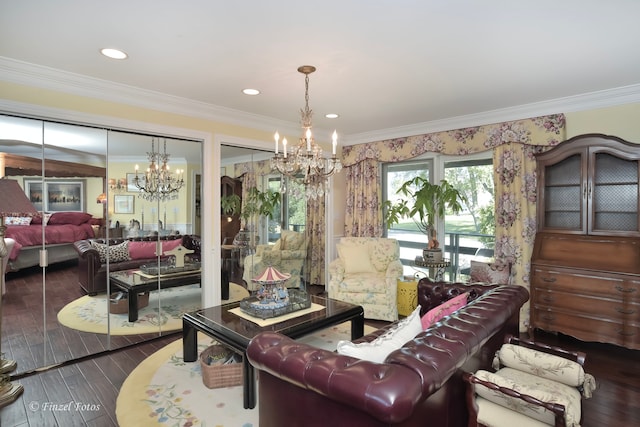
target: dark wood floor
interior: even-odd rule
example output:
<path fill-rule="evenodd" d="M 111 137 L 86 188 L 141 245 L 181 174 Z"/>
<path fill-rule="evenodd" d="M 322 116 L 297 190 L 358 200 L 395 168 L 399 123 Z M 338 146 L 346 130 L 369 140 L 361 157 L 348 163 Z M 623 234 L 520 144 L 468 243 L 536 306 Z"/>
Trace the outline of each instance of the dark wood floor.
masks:
<path fill-rule="evenodd" d="M 89 352 L 77 348 L 104 351 L 103 342 L 84 336 L 58 332 L 50 347 L 52 352 L 67 346 L 74 350 L 68 350 L 64 355 L 75 354 L 83 356 L 77 363 L 65 363 L 59 367 L 27 375 L 18 379 L 25 389 L 23 395 L 14 403 L 0 410 L 0 423 L 1 427 L 24 426 L 116 426 L 115 406 L 119 389 L 128 375 L 141 361 L 160 348 L 172 341 L 180 338 L 179 333 L 162 337 L 154 337 L 149 341 L 138 343 L 122 341 L 120 345 L 128 347 L 91 357 L 85 355 Z M 599 387 L 593 398 L 583 401 L 583 427 L 621 426 L 640 426 L 640 352 L 598 343 L 585 343 L 563 336 L 541 333 L 535 339 L 552 344 L 587 352 L 586 370 L 595 376 Z M 3 303 L 3 334 L 2 351 L 15 353 L 20 366 L 37 367 L 38 358 L 31 355 L 43 349 L 42 339 L 34 338 L 30 335 L 42 335 L 43 322 L 34 299 L 42 298 L 42 278 L 35 275 L 23 274 L 10 280 L 21 280 L 10 284 L 10 296 Z M 56 308 L 81 295 L 75 280 L 73 268 L 50 268 L 47 273 L 47 290 L 53 282 L 57 290 L 47 297 L 47 317 L 55 319 Z M 64 404 L 70 402 L 83 405 L 85 410 L 43 410 L 42 406 L 49 403 Z M 9 330 L 11 346 L 5 347 L 4 328 Z M 380 326 L 385 322 L 367 321 L 372 326 Z M 53 322 L 47 321 L 47 328 L 54 327 Z M 18 329 L 24 337 L 17 339 Z M 16 313 L 11 310 L 20 311 L 16 319 Z"/>

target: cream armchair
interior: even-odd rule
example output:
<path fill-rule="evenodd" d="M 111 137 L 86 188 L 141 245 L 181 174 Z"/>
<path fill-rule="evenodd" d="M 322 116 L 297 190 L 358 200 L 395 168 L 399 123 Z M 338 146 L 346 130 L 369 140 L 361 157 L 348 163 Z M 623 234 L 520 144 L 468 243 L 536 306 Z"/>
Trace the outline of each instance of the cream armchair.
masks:
<path fill-rule="evenodd" d="M 286 287 L 291 288 L 300 288 L 301 276 L 306 257 L 307 241 L 304 233 L 300 233 L 287 230 L 282 230 L 280 239 L 273 245 L 257 245 L 255 254 L 247 256 L 244 260 L 244 266 L 243 279 L 246 283 L 249 290 L 256 290 L 258 286 L 251 280 L 260 275 L 267 267 L 272 266 L 282 273 L 288 273 L 292 275 L 285 283 Z"/>
<path fill-rule="evenodd" d="M 392 321 L 398 320 L 397 301 L 397 280 L 402 277 L 403 267 L 399 259 L 399 242 L 395 239 L 367 237 L 343 237 L 337 245 L 338 257 L 329 264 L 330 280 L 328 286 L 328 297 L 362 306 L 365 318 Z"/>

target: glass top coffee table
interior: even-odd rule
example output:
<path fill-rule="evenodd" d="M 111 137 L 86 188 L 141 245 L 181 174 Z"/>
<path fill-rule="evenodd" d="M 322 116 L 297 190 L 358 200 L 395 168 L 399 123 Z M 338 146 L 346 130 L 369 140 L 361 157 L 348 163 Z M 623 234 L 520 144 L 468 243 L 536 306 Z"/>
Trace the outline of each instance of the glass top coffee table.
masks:
<path fill-rule="evenodd" d="M 117 288 L 127 293 L 128 303 L 128 322 L 134 322 L 138 320 L 138 294 L 148 292 L 155 290 L 200 283 L 201 277 L 201 270 L 193 270 L 172 274 L 162 274 L 158 276 L 143 275 L 139 268 L 112 272 L 109 276 L 112 284 Z"/>
<path fill-rule="evenodd" d="M 364 312 L 362 307 L 337 300 L 316 296 L 311 296 L 311 302 L 323 306 L 321 310 L 287 319 L 277 323 L 262 327 L 252 321 L 239 316 L 229 311 L 240 306 L 238 302 L 202 309 L 183 315 L 183 354 L 185 362 L 192 362 L 197 360 L 197 332 L 200 331 L 213 338 L 226 347 L 243 356 L 243 396 L 245 409 L 251 409 L 256 406 L 255 371 L 246 356 L 246 350 L 251 339 L 261 332 L 266 331 L 274 331 L 295 339 L 303 336 L 347 321 L 351 321 L 351 338 L 356 339 L 362 337 L 364 332 Z"/>

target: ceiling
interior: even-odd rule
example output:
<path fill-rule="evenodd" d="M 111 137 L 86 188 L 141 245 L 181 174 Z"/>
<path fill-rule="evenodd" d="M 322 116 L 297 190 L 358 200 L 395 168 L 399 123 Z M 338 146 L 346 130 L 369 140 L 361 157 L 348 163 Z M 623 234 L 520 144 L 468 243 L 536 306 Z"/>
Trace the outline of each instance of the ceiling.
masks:
<path fill-rule="evenodd" d="M 503 0 L 371 0 L 277 1 L 149 0 L 100 2 L 81 0 L 27 0 L 2 2 L 0 9 L 0 57 L 61 71 L 87 85 L 87 78 L 116 83 L 118 90 L 103 91 L 106 98 L 127 89 L 141 100 L 152 93 L 168 95 L 159 110 L 181 101 L 212 116 L 237 117 L 243 124 L 263 129 L 298 129 L 299 110 L 304 104 L 304 76 L 295 70 L 306 63 L 318 67 L 310 77 L 310 102 L 318 135 L 327 135 L 337 128 L 341 143 L 356 143 L 380 136 L 403 136 L 422 129 L 443 130 L 454 123 L 469 126 L 499 118 L 512 119 L 640 100 L 640 58 L 638 54 L 640 2 L 636 0 L 525 0 L 508 2 Z M 98 51 L 105 46 L 125 50 L 130 58 L 119 61 L 106 59 Z M 258 96 L 245 96 L 240 90 L 251 87 L 262 91 Z M 323 115 L 336 112 L 341 117 L 331 120 Z"/>

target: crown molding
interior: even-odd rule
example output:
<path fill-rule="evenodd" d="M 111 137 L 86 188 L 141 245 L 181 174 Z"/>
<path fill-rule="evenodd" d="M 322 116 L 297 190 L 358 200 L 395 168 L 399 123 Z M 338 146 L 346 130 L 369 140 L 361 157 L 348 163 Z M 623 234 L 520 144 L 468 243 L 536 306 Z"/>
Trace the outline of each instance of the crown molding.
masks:
<path fill-rule="evenodd" d="M 56 91 L 144 108 L 209 120 L 270 132 L 274 129 L 280 129 L 284 132 L 299 133 L 299 127 L 297 123 L 289 122 L 219 106 L 126 85 L 52 68 L 29 63 L 5 57 L 0 57 L 0 80 L 25 85 Z"/>
<path fill-rule="evenodd" d="M 451 130 L 516 120 L 552 114 L 582 111 L 640 102 L 640 84 L 638 84 L 555 99 L 474 114 L 415 124 L 401 127 L 378 130 L 364 133 L 350 135 L 342 139 L 342 145 L 353 145 L 363 143 Z"/>
<path fill-rule="evenodd" d="M 52 90 L 176 114 L 216 121 L 269 132 L 279 128 L 282 133 L 298 134 L 300 128 L 298 124 L 236 110 L 121 84 L 20 61 L 0 56 L 0 80 Z M 515 120 L 551 114 L 582 111 L 640 102 L 640 84 L 582 94 L 512 107 L 398 127 L 342 136 L 341 141 L 342 146 L 470 127 Z"/>

